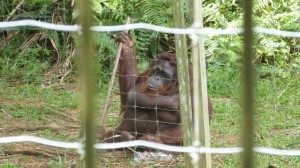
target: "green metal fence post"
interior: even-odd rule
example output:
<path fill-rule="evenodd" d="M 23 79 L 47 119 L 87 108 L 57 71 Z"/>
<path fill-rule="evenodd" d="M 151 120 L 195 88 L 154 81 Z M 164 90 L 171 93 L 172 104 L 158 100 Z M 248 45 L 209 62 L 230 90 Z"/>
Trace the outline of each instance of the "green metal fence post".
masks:
<path fill-rule="evenodd" d="M 253 28 L 252 19 L 252 0 L 244 0 L 244 39 L 244 48 L 242 78 L 242 88 L 243 114 L 242 137 L 242 142 L 244 150 L 242 154 L 242 161 L 243 167 L 248 168 L 253 168 L 254 166 L 253 145 L 254 123 L 253 125 L 254 120 L 253 118 L 255 109 L 254 106 L 254 92 L 253 94 L 254 86 L 254 70 L 252 62 L 253 58 L 253 50 L 252 46 L 253 40 L 253 33 L 252 26 Z"/>
<path fill-rule="evenodd" d="M 80 0 L 78 6 L 80 12 L 79 23 L 82 27 L 81 34 L 82 38 L 81 39 L 80 58 L 80 62 L 82 86 L 82 107 L 83 116 L 82 114 L 83 119 L 84 131 L 83 129 L 84 135 L 84 151 L 85 149 L 84 158 L 84 168 L 91 168 L 95 167 L 96 159 L 95 154 L 95 150 L 93 146 L 95 142 L 95 137 L 94 116 L 95 112 L 94 103 L 95 99 L 94 96 L 94 92 L 95 88 L 94 87 L 93 67 L 93 61 L 94 59 L 92 51 L 91 34 L 90 27 L 92 23 L 91 1 L 87 0 Z"/>

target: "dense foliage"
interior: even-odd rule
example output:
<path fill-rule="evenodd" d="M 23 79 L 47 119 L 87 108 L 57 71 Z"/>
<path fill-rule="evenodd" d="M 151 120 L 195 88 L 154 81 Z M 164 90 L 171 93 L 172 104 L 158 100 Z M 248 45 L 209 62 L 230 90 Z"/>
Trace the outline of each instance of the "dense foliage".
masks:
<path fill-rule="evenodd" d="M 76 61 L 72 61 L 77 52 L 75 49 L 77 35 L 64 32 L 51 31 L 34 28 L 24 28 L 0 32 L 0 64 L 1 78 L 13 80 L 21 80 L 24 82 L 40 82 L 43 80 L 42 75 L 52 70 L 54 65 L 64 71 L 62 75 L 55 71 L 54 81 L 57 76 L 61 78 L 68 70 L 76 65 Z M 166 0 L 155 1 L 145 0 L 93 0 L 94 22 L 95 25 L 116 25 L 123 24 L 127 16 L 131 17 L 133 22 L 144 22 L 169 27 L 173 27 L 172 4 L 172 0 Z M 300 68 L 300 59 L 298 55 L 299 40 L 295 38 L 284 38 L 270 35 L 256 34 L 255 39 L 255 46 L 256 52 L 254 61 L 258 66 L 263 77 L 274 71 L 278 77 L 287 77 Z M 17 11 L 11 16 L 8 16 L 21 1 L 15 0 L 4 0 L 0 2 L 0 14 L 3 20 L 12 20 L 33 19 L 60 24 L 73 24 L 79 13 L 73 9 L 71 1 L 35 0 L 29 2 L 25 1 Z M 299 30 L 299 4 L 297 0 L 283 1 L 278 0 L 268 1 L 254 0 L 254 16 L 255 26 L 271 28 L 283 30 L 295 31 Z M 238 64 L 241 58 L 243 45 L 241 36 L 231 36 L 226 36 L 210 37 L 206 39 L 206 53 L 209 66 L 212 71 L 220 67 L 232 68 Z M 243 13 L 241 1 L 232 1 L 208 0 L 204 2 L 204 19 L 205 27 L 219 28 L 242 27 L 242 21 Z M 136 30 L 130 32 L 136 42 L 136 46 L 142 69 L 148 66 L 148 59 L 156 58 L 157 53 L 165 51 L 174 51 L 174 39 L 173 35 L 145 30 Z M 115 55 L 116 47 L 112 37 L 114 33 L 95 33 L 94 39 L 97 57 L 97 73 L 105 80 L 108 78 Z M 189 9 L 187 1 L 186 3 L 186 25 L 190 27 L 189 18 Z"/>
<path fill-rule="evenodd" d="M 52 70 L 54 65 L 59 66 L 65 63 L 65 59 L 70 56 L 73 50 L 72 38 L 69 32 L 64 32 L 52 31 L 31 27 L 0 31 L 0 72 L 1 78 L 11 81 L 21 81 L 31 83 L 33 82 L 40 83 L 44 80 L 43 75 Z M 4 0 L 0 2 L 0 11 L 1 21 L 11 21 L 29 19 L 39 20 L 51 23 L 62 24 L 72 24 L 72 19 L 71 15 L 72 9 L 68 0 L 54 2 L 51 0 L 43 0 L 23 1 L 23 2 L 16 0 Z M 54 81 L 57 80 L 56 75 L 53 75 Z M 55 72 L 50 74 L 59 74 Z M 21 7 L 17 8 L 18 4 Z"/>

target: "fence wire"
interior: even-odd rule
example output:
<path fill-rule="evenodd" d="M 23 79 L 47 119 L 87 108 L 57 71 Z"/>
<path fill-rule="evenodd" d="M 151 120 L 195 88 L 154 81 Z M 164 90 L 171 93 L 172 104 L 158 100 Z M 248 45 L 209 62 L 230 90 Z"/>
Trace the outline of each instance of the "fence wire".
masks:
<path fill-rule="evenodd" d="M 190 28 L 183 29 L 177 28 L 171 28 L 144 23 L 137 23 L 133 24 L 124 25 L 108 26 L 92 26 L 91 29 L 92 31 L 101 32 L 113 32 L 117 31 L 126 30 L 142 29 L 151 30 L 164 33 L 175 34 L 181 34 L 192 35 L 193 38 L 196 35 L 205 35 L 210 37 L 214 36 L 223 35 L 234 35 L 243 33 L 243 29 L 239 28 L 235 28 L 219 29 L 209 28 L 197 29 L 197 26 L 193 26 Z M 55 24 L 44 22 L 33 20 L 21 20 L 19 21 L 0 22 L 0 29 L 7 29 L 26 26 L 31 27 L 37 27 L 47 29 L 60 31 L 77 32 L 81 32 L 81 26 L 77 25 L 69 25 Z M 260 33 L 285 37 L 291 37 L 300 38 L 300 32 L 286 31 L 279 30 L 266 28 L 262 27 L 253 27 L 253 32 Z"/>
<path fill-rule="evenodd" d="M 185 29 L 171 28 L 143 23 L 137 23 L 135 24 L 124 25 L 110 26 L 95 26 L 91 27 L 91 31 L 104 32 L 108 32 L 125 30 L 142 29 L 152 30 L 154 31 L 175 34 L 184 34 L 189 35 L 194 40 L 195 35 L 218 36 L 219 35 L 231 35 L 243 33 L 243 29 L 236 28 L 218 29 L 209 28 L 197 29 L 195 25 L 190 28 Z M 138 140 L 133 141 L 114 143 L 106 143 L 96 144 L 93 146 L 97 149 L 114 149 L 127 147 L 142 146 L 162 150 L 173 152 L 194 153 L 210 153 L 221 154 L 240 153 L 243 149 L 239 147 L 221 148 L 205 148 L 201 147 L 197 148 L 191 146 L 187 147 L 173 146 L 146 141 Z M 80 34 L 81 28 L 79 25 L 64 25 L 54 24 L 33 20 L 21 20 L 19 21 L 0 22 L 0 29 L 4 30 L 21 27 L 35 27 L 60 31 L 75 32 L 79 32 Z M 63 142 L 46 139 L 33 136 L 14 136 L 10 137 L 0 137 L 0 144 L 8 143 L 25 142 L 32 142 L 36 143 L 55 147 L 64 148 L 77 149 L 79 153 L 82 153 L 82 143 L 78 142 Z M 293 156 L 300 156 L 300 150 L 286 150 L 271 148 L 260 147 L 256 147 L 252 150 L 258 153 L 270 154 L 270 155 Z M 300 32 L 283 31 L 279 30 L 271 29 L 260 27 L 255 27 L 253 32 L 272 35 L 284 37 L 291 37 L 300 38 Z"/>
<path fill-rule="evenodd" d="M 136 140 L 132 141 L 124 142 L 104 143 L 95 144 L 94 147 L 99 150 L 108 149 L 116 149 L 128 147 L 132 147 L 141 146 L 148 147 L 154 149 L 162 150 L 171 152 L 188 153 L 203 153 L 222 154 L 242 153 L 243 149 L 239 147 L 217 148 L 194 147 L 190 146 L 191 147 L 174 146 L 162 144 L 157 143 L 148 141 L 140 140 Z M 4 137 L 0 138 L 0 144 L 8 143 L 25 142 L 32 142 L 36 143 L 55 147 L 64 148 L 77 149 L 78 153 L 82 153 L 83 149 L 82 143 L 76 142 L 67 142 L 55 141 L 43 138 L 32 136 L 28 136 L 24 135 L 22 136 L 18 136 Z M 273 155 L 290 156 L 300 156 L 300 150 L 288 150 L 271 148 L 261 147 L 256 147 L 252 149 L 254 152 Z"/>

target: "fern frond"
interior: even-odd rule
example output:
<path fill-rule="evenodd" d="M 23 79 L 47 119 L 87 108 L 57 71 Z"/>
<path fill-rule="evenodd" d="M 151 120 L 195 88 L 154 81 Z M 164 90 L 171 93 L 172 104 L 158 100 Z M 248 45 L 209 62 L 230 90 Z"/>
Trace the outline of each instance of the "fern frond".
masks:
<path fill-rule="evenodd" d="M 167 27 L 173 26 L 172 19 L 172 10 L 170 10 L 172 7 L 172 1 L 168 0 L 164 0 L 160 1 L 156 0 L 151 1 L 147 0 L 142 0 L 138 3 L 137 7 L 142 8 L 144 12 L 144 14 L 142 18 L 142 20 L 152 24 L 164 26 L 169 26 Z"/>
<path fill-rule="evenodd" d="M 116 53 L 116 49 L 117 47 L 115 42 L 108 34 L 102 33 L 96 33 L 93 37 L 93 38 L 95 45 L 99 46 L 99 53 L 106 53 L 106 54 L 110 53 L 110 55 L 115 55 Z"/>

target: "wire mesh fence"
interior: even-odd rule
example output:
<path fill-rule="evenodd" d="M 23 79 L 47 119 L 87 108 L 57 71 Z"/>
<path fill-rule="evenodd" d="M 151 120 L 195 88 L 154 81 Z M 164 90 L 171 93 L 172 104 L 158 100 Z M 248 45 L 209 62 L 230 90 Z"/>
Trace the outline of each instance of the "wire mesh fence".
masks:
<path fill-rule="evenodd" d="M 103 165 L 124 167 L 139 164 L 139 157 L 150 157 L 137 154 L 135 147 L 140 146 L 169 151 L 165 153 L 157 153 L 153 160 L 148 159 L 147 165 L 157 166 L 164 165 L 184 165 L 184 159 L 179 153 L 212 152 L 213 167 L 222 167 L 232 165 L 239 165 L 239 155 L 233 153 L 240 153 L 242 149 L 234 146 L 240 146 L 240 99 L 239 91 L 240 83 L 240 51 L 241 44 L 239 34 L 243 31 L 239 29 L 216 30 L 207 28 L 199 31 L 192 28 L 186 29 L 174 29 L 141 23 L 122 26 L 93 27 L 92 30 L 102 32 L 141 28 L 176 34 L 187 34 L 192 38 L 194 33 L 207 34 L 207 43 L 208 85 L 210 98 L 215 112 L 211 120 L 212 142 L 212 148 L 177 147 L 141 141 L 132 141 L 110 144 L 102 144 L 100 139 L 95 147 L 99 149 L 126 148 L 127 150 L 108 152 L 101 152 L 99 161 Z M 77 166 L 80 162 L 80 157 L 83 153 L 82 140 L 80 134 L 79 108 L 78 87 L 65 85 L 54 86 L 49 79 L 47 85 L 43 81 L 41 85 L 44 89 L 40 92 L 30 85 L 25 85 L 20 89 L 13 88 L 19 83 L 9 84 L 1 84 L 3 87 L 1 95 L 1 118 L 4 122 L 1 132 L 1 165 L 18 164 L 22 166 L 42 165 L 40 164 Z M 256 80 L 256 104 L 257 112 L 255 116 L 255 141 L 257 160 L 259 167 L 274 165 L 281 167 L 295 167 L 300 164 L 299 155 L 299 104 L 298 99 L 300 92 L 299 87 L 299 64 L 289 65 L 290 59 L 299 59 L 298 42 L 299 32 L 287 32 L 262 28 L 255 28 L 257 35 L 256 57 L 254 61 L 257 73 Z M 70 65 L 70 59 L 76 58 L 76 48 L 72 36 L 68 31 L 80 31 L 80 26 L 58 26 L 62 24 L 70 25 L 72 21 L 67 21 L 55 12 L 50 18 L 47 13 L 35 18 L 31 15 L 20 15 L 17 20 L 21 20 L 22 22 L 0 22 L 1 34 L 0 40 L 1 62 L 1 80 L 9 81 L 12 76 L 6 75 L 13 72 L 26 82 L 41 80 L 34 77 L 35 71 L 29 67 L 25 68 L 23 73 L 13 71 L 14 65 L 25 67 L 34 61 L 47 59 L 47 55 L 58 55 L 59 59 L 49 61 L 62 66 L 49 76 L 45 73 L 45 78 L 59 78 L 64 83 L 74 65 Z M 120 95 L 132 92 L 120 92 L 117 80 L 116 79 L 110 102 L 109 112 L 104 125 L 106 131 L 113 130 L 117 124 L 124 122 L 119 115 L 121 108 L 129 108 L 135 111 L 140 110 L 151 111 L 156 115 L 149 119 L 137 120 L 136 116 L 129 119 L 133 125 L 144 123 L 148 129 L 152 125 L 155 129 L 153 135 L 158 136 L 157 131 L 161 124 L 170 124 L 170 122 L 157 122 L 159 107 L 138 107 L 136 101 L 142 100 L 136 98 L 130 107 L 121 105 Z M 138 56 L 138 61 L 141 69 L 146 69 L 151 62 L 157 63 L 157 59 Z M 138 129 L 133 127 L 132 131 L 125 131 L 134 136 L 134 140 L 148 140 L 141 135 L 149 135 L 149 130 L 136 137 Z M 21 161 L 22 154 L 30 156 L 32 162 L 27 165 Z M 24 63 L 16 63 L 9 60 L 11 56 L 20 58 Z M 43 22 L 29 21 L 24 19 L 32 19 L 59 24 L 40 24 Z M 129 76 L 136 78 L 145 78 L 145 74 Z M 19 43 L 10 43 L 14 37 L 18 37 Z M 99 101 L 98 109 L 103 105 L 104 96 Z M 281 62 L 266 62 L 270 57 Z M 57 10 L 64 14 L 72 12 L 70 8 L 66 11 Z M 235 47 L 238 49 L 233 53 L 225 53 Z M 44 11 L 48 11 L 48 6 L 41 6 L 36 9 L 45 8 Z M 135 97 L 150 95 L 135 93 Z M 9 15 L 1 14 L 4 21 Z M 15 96 L 7 96 L 11 92 L 16 92 Z M 35 26 L 20 27 L 18 24 Z M 163 157 L 165 160 L 157 160 L 158 156 Z M 178 121 L 170 125 L 180 125 Z M 43 156 L 41 160 L 33 156 Z M 160 103 L 158 94 L 156 104 Z M 56 21 L 50 21 L 54 18 L 60 18 Z M 41 71 L 45 65 L 41 62 Z M 25 134 L 33 136 L 16 136 Z M 100 113 L 95 120 L 99 121 Z M 277 38 L 275 42 L 269 38 Z M 215 42 L 222 41 L 224 45 Z M 43 137 L 48 139 L 40 139 L 36 137 Z M 13 143 L 11 142 L 27 142 L 25 143 Z M 24 36 L 15 36 L 20 33 Z M 58 35 L 62 42 L 57 40 Z M 169 101 L 174 102 L 170 96 Z M 163 76 L 161 80 L 167 80 Z M 158 73 L 155 68 L 154 74 Z M 56 31 L 58 29 L 66 32 Z M 295 57 L 286 57 L 290 55 Z M 35 55 L 36 59 L 32 59 Z"/>

